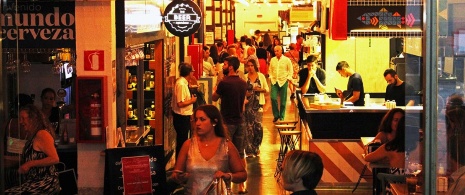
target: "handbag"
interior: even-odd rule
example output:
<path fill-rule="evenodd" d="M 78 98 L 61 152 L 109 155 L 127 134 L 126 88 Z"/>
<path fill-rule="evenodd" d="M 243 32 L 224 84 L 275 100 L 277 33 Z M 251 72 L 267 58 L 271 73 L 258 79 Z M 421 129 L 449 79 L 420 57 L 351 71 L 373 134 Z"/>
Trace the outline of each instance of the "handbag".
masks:
<path fill-rule="evenodd" d="M 230 186 L 230 182 L 229 184 L 229 188 L 228 186 L 223 179 L 213 179 L 213 180 L 208 187 L 204 190 L 205 192 L 201 194 L 207 195 L 212 194 L 210 193 L 216 190 L 216 191 L 215 195 L 232 195 Z"/>
<path fill-rule="evenodd" d="M 12 118 L 9 122 L 8 127 L 7 145 L 7 152 L 17 154 L 21 154 L 23 153 L 23 149 L 27 141 L 27 140 L 20 139 L 16 138 L 10 137 L 11 133 L 11 124 Z"/>

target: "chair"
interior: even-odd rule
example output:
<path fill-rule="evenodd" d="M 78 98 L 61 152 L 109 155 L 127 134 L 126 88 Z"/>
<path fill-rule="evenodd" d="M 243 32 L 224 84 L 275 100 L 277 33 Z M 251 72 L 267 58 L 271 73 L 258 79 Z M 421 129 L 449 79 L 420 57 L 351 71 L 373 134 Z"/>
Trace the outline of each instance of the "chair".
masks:
<path fill-rule="evenodd" d="M 60 187 L 61 187 L 60 195 L 78 194 L 77 181 L 74 169 L 66 169 L 66 165 L 62 162 L 61 162 L 54 166 L 57 167 L 59 178 Z"/>
<path fill-rule="evenodd" d="M 358 180 L 353 190 L 352 191 L 353 194 L 355 190 L 356 190 L 360 183 L 362 178 L 372 178 L 372 175 L 370 174 L 365 174 L 365 173 L 368 168 L 367 164 L 365 164 L 361 172 Z"/>
<path fill-rule="evenodd" d="M 398 175 L 386 173 L 379 173 L 378 172 L 377 177 L 381 182 L 382 192 L 383 195 L 386 194 L 386 186 L 390 183 L 406 183 L 406 175 Z"/>

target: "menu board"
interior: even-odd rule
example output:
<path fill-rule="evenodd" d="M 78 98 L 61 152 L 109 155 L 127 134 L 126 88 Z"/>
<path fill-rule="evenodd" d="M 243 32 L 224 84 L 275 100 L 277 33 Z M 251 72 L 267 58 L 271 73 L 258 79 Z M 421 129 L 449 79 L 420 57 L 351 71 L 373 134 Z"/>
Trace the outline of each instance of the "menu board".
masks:
<path fill-rule="evenodd" d="M 151 176 L 152 172 L 150 170 L 150 158 L 147 154 L 146 156 L 126 157 L 121 158 L 122 166 L 123 180 L 124 190 L 124 194 L 144 194 L 152 192 L 152 185 Z M 155 174 L 157 173 L 152 173 Z"/>
<path fill-rule="evenodd" d="M 159 145 L 159 146 L 128 147 L 126 148 L 114 148 L 105 150 L 105 157 L 104 194 L 130 194 L 131 190 L 139 190 L 137 189 L 128 189 L 137 185 L 132 185 L 130 183 L 134 184 L 138 182 L 143 183 L 147 181 L 147 178 L 142 178 L 144 174 L 138 174 L 137 177 L 142 180 L 137 181 L 125 180 L 126 183 L 123 182 L 123 169 L 126 174 L 125 177 L 130 177 L 130 174 L 137 172 L 139 168 L 142 169 L 147 162 L 143 158 L 148 157 L 148 164 L 150 165 L 151 191 L 152 194 L 167 194 L 166 183 L 166 176 L 164 154 L 163 146 Z M 143 161 L 145 162 L 137 166 L 133 166 L 135 161 Z M 143 185 L 138 185 L 136 187 L 140 187 Z M 124 188 L 130 186 L 127 190 Z M 133 157 L 128 159 L 125 157 Z M 126 165 L 130 166 L 126 169 Z M 142 193 L 136 193 L 137 195 Z M 123 161 L 125 165 L 123 166 Z"/>

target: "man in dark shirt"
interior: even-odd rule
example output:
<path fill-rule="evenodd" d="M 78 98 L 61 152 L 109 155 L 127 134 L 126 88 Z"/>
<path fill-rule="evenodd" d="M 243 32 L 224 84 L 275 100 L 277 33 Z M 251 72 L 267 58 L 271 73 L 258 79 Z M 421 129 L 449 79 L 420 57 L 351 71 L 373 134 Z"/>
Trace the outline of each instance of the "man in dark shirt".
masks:
<path fill-rule="evenodd" d="M 415 102 L 412 97 L 414 94 L 414 87 L 401 80 L 398 76 L 396 71 L 390 68 L 384 71 L 384 77 L 388 84 L 387 88 L 386 86 L 385 101 L 391 100 L 389 101 L 395 100 L 397 106 L 413 106 Z"/>
<path fill-rule="evenodd" d="M 362 79 L 361 75 L 357 73 L 352 69 L 350 68 L 348 63 L 345 61 L 340 61 L 337 65 L 336 67 L 336 71 L 343 77 L 349 77 L 348 85 L 347 86 L 347 90 L 349 94 L 345 99 L 346 102 L 351 102 L 356 106 L 364 106 L 364 88 Z M 340 99 L 343 95 L 343 94 L 341 90 L 337 90 L 337 94 Z"/>
<path fill-rule="evenodd" d="M 307 68 L 301 69 L 298 74 L 299 74 L 299 88 L 301 88 L 302 94 L 309 93 L 325 93 L 325 82 L 326 78 L 325 71 L 319 67 L 317 67 L 317 57 L 313 55 L 309 56 L 308 56 L 306 61 L 307 63 Z"/>
<path fill-rule="evenodd" d="M 246 95 L 247 83 L 239 77 L 236 73 L 238 68 L 240 64 L 239 59 L 235 56 L 230 56 L 224 59 L 223 72 L 225 76 L 222 81 L 220 81 L 215 92 L 213 93 L 212 98 L 213 101 L 217 101 L 221 97 L 221 108 L 220 110 L 224 120 L 224 122 L 228 129 L 233 143 L 238 150 L 241 157 L 244 158 L 244 150 L 243 146 L 244 134 L 242 126 L 244 102 Z"/>

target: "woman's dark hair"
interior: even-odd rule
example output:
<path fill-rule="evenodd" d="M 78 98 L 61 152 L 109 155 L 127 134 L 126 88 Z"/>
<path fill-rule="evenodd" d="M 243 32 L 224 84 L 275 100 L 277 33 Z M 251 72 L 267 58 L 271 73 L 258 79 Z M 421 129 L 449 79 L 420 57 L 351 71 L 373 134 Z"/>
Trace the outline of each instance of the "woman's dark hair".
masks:
<path fill-rule="evenodd" d="M 405 116 L 405 112 L 403 109 L 399 108 L 394 108 L 390 110 L 384 115 L 384 116 L 379 127 L 379 132 L 391 133 L 393 130 L 391 127 L 391 125 L 394 115 L 395 114 L 399 112 L 403 114 L 403 116 Z M 398 126 L 399 128 L 400 124 L 400 122 Z"/>
<path fill-rule="evenodd" d="M 405 117 L 403 116 L 399 121 L 397 129 L 395 135 L 396 135 L 394 139 L 386 143 L 385 146 L 386 151 L 392 151 L 401 152 L 405 152 L 405 142 L 406 134 Z M 418 131 L 417 129 L 417 134 L 419 134 Z"/>
<path fill-rule="evenodd" d="M 28 115 L 28 117 L 33 127 L 32 128 L 33 134 L 40 130 L 45 130 L 49 131 L 53 138 L 55 135 L 54 130 L 50 123 L 48 119 L 46 119 L 42 112 L 35 106 L 31 104 L 29 104 L 24 106 L 20 109 L 20 112 L 25 111 Z"/>
<path fill-rule="evenodd" d="M 256 59 L 249 59 L 247 62 L 247 63 L 250 62 L 252 63 L 256 72 L 258 72 L 258 66 L 255 60 Z"/>
<path fill-rule="evenodd" d="M 249 46 L 252 46 L 252 39 L 250 38 L 246 38 L 245 40 L 245 44 Z"/>
<path fill-rule="evenodd" d="M 216 124 L 214 127 L 214 129 L 215 135 L 229 139 L 229 134 L 227 133 L 223 123 L 222 115 L 221 114 L 217 107 L 213 105 L 205 104 L 207 105 L 202 105 L 197 108 L 194 112 L 194 118 L 196 117 L 197 111 L 203 111 L 210 119 L 212 124 Z"/>
<path fill-rule="evenodd" d="M 56 94 L 55 90 L 54 90 L 51 88 L 46 88 L 42 90 L 40 98 L 41 97 L 42 99 L 45 95 L 45 94 L 49 93 L 53 93 L 56 98 Z"/>
<path fill-rule="evenodd" d="M 216 45 L 214 43 L 210 48 L 210 56 L 213 60 L 213 62 L 216 63 L 212 65 L 214 66 L 218 61 L 219 57 L 218 53 L 218 49 Z"/>
<path fill-rule="evenodd" d="M 270 36 L 269 33 L 265 33 L 263 39 L 263 46 L 268 47 L 268 46 L 273 44 Z"/>
<path fill-rule="evenodd" d="M 192 66 L 190 64 L 186 63 L 182 62 L 184 63 L 182 63 L 179 65 L 180 71 L 180 76 L 184 77 L 189 75 L 193 70 Z"/>

